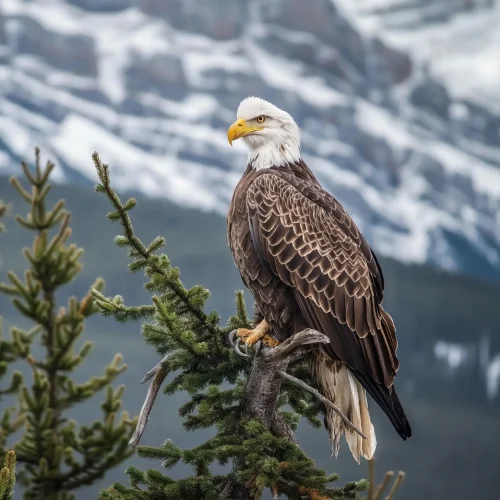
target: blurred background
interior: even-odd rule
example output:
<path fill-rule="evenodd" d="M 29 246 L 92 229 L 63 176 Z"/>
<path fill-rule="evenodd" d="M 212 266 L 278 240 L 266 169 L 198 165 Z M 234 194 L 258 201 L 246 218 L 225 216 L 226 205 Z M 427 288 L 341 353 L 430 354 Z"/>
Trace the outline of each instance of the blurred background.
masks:
<path fill-rule="evenodd" d="M 211 306 L 225 318 L 233 313 L 234 291 L 243 287 L 226 243 L 225 216 L 232 191 L 247 163 L 242 143 L 230 148 L 225 134 L 240 101 L 248 95 L 260 96 L 290 112 L 303 129 L 303 156 L 325 187 L 345 205 L 380 258 L 386 278 L 386 307 L 396 320 L 401 366 L 396 385 L 415 432 L 410 442 L 402 442 L 382 415 L 376 411 L 378 472 L 401 468 L 408 474 L 400 500 L 497 499 L 500 457 L 500 0 L 0 0 L 0 198 L 13 203 L 13 212 L 26 211 L 6 179 L 19 171 L 20 160 L 31 160 L 34 146 L 56 163 L 54 199 L 64 196 L 73 215 L 73 240 L 85 247 L 83 275 L 68 289 L 82 296 L 98 274 L 107 280 L 106 294 L 122 293 L 130 305 L 149 300 L 142 288 L 142 277 L 126 274 L 126 252 L 115 247 L 111 238 L 120 230 L 107 222 L 108 201 L 92 192 L 96 177 L 90 154 L 95 150 L 111 165 L 115 186 L 138 197 L 138 208 L 131 214 L 139 236 L 145 240 L 164 234 L 170 259 L 180 267 L 185 285 L 201 284 L 212 290 Z M 96 341 L 94 354 L 79 372 L 82 380 L 109 361 L 117 350 L 123 353 L 130 368 L 119 381 L 126 383 L 125 408 L 135 414 L 140 410 L 147 388 L 138 384 L 144 373 L 158 361 L 155 352 L 143 343 L 139 325 L 119 325 L 110 319 L 93 318 L 86 337 Z M 358 466 L 344 448 L 337 461 L 331 457 L 326 431 L 313 429 L 304 423 L 299 429 L 300 442 L 321 467 L 340 473 L 342 482 L 367 476 L 366 462 Z M 168 437 L 183 448 L 201 442 L 203 433 L 184 433 L 177 417 L 178 399 L 160 395 L 142 443 L 156 445 Z M 1 238 L 2 280 L 7 269 L 22 270 L 25 266 L 20 250 L 31 238 L 7 218 L 8 233 Z M 95 498 L 97 490 L 116 480 L 126 482 L 123 464 L 97 485 L 79 492 L 78 499 Z M 0 311 L 7 326 L 21 322 L 4 296 L 0 297 Z M 97 403 L 78 413 L 79 420 L 94 419 Z M 143 469 L 149 463 L 133 459 Z"/>

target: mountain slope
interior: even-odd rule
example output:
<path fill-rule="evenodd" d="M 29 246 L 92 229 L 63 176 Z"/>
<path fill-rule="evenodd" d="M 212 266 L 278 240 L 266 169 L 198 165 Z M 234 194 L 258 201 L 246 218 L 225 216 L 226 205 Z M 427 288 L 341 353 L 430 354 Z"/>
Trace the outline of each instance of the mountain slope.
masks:
<path fill-rule="evenodd" d="M 500 20 L 500 2 L 496 0 L 435 0 L 431 2 L 424 0 L 342 0 L 342 6 L 356 22 L 358 27 L 366 33 L 382 34 L 383 38 L 395 46 L 410 53 L 414 59 L 426 64 L 433 73 L 446 82 L 447 89 L 456 97 L 483 104 L 489 110 L 493 104 L 497 113 L 500 108 L 500 99 L 498 93 L 500 78 L 500 32 L 498 28 Z"/>
<path fill-rule="evenodd" d="M 390 30 L 380 27 L 369 31 L 361 6 L 369 0 L 347 3 L 328 0 L 210 0 L 202 2 L 174 0 L 41 0 L 34 2 L 3 0 L 0 6 L 0 170 L 8 171 L 37 144 L 60 165 L 57 174 L 59 182 L 94 182 L 90 153 L 97 149 L 112 166 L 117 184 L 123 189 L 138 190 L 150 196 L 166 197 L 181 205 L 224 213 L 234 186 L 245 166 L 245 153 L 240 143 L 232 150 L 226 142 L 227 125 L 233 121 L 238 102 L 247 95 L 259 95 L 290 111 L 303 129 L 303 155 L 325 186 L 348 208 L 377 252 L 405 261 L 431 263 L 443 268 L 495 279 L 500 279 L 500 148 L 498 137 L 500 114 L 472 99 L 450 93 L 446 82 L 425 65 L 425 60 L 391 38 Z"/>

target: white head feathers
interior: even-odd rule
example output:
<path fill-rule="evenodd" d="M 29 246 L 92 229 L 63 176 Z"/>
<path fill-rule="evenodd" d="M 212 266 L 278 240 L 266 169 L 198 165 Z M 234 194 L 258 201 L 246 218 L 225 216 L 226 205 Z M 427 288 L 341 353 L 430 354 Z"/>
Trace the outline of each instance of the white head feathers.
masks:
<path fill-rule="evenodd" d="M 238 120 L 244 119 L 247 125 L 259 126 L 260 130 L 255 130 L 242 138 L 249 150 L 249 161 L 256 170 L 276 166 L 283 166 L 289 163 L 296 163 L 300 158 L 300 130 L 291 115 L 272 104 L 258 97 L 248 97 L 241 102 L 237 111 Z"/>

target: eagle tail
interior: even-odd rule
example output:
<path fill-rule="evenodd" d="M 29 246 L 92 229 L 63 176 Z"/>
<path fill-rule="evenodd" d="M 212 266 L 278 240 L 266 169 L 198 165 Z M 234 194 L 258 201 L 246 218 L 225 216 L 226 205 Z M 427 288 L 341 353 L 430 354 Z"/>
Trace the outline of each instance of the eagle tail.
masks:
<path fill-rule="evenodd" d="M 394 427 L 403 440 L 412 437 L 412 429 L 393 385 L 390 389 L 369 379 L 358 372 L 355 375 L 368 392 L 381 408 L 388 417 Z"/>
<path fill-rule="evenodd" d="M 346 425 L 342 419 L 330 408 L 326 407 L 325 425 L 328 430 L 333 454 L 338 455 L 342 435 L 344 435 L 355 460 L 359 463 L 361 456 L 368 460 L 372 458 L 376 447 L 376 438 L 374 428 L 371 422 L 365 390 L 344 363 L 333 359 L 325 353 L 322 347 L 317 347 L 308 358 L 310 370 L 318 384 L 319 392 L 337 406 L 348 418 L 366 437 L 366 440 Z"/>

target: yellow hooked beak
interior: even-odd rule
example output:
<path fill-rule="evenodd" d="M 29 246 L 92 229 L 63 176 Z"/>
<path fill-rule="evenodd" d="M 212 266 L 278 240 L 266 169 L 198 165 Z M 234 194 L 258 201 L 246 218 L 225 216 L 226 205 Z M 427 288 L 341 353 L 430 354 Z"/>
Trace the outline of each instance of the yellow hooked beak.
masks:
<path fill-rule="evenodd" d="M 239 119 L 230 126 L 228 130 L 228 140 L 231 146 L 233 141 L 250 134 L 256 131 L 263 130 L 264 127 L 252 126 L 247 125 L 244 119 Z"/>

